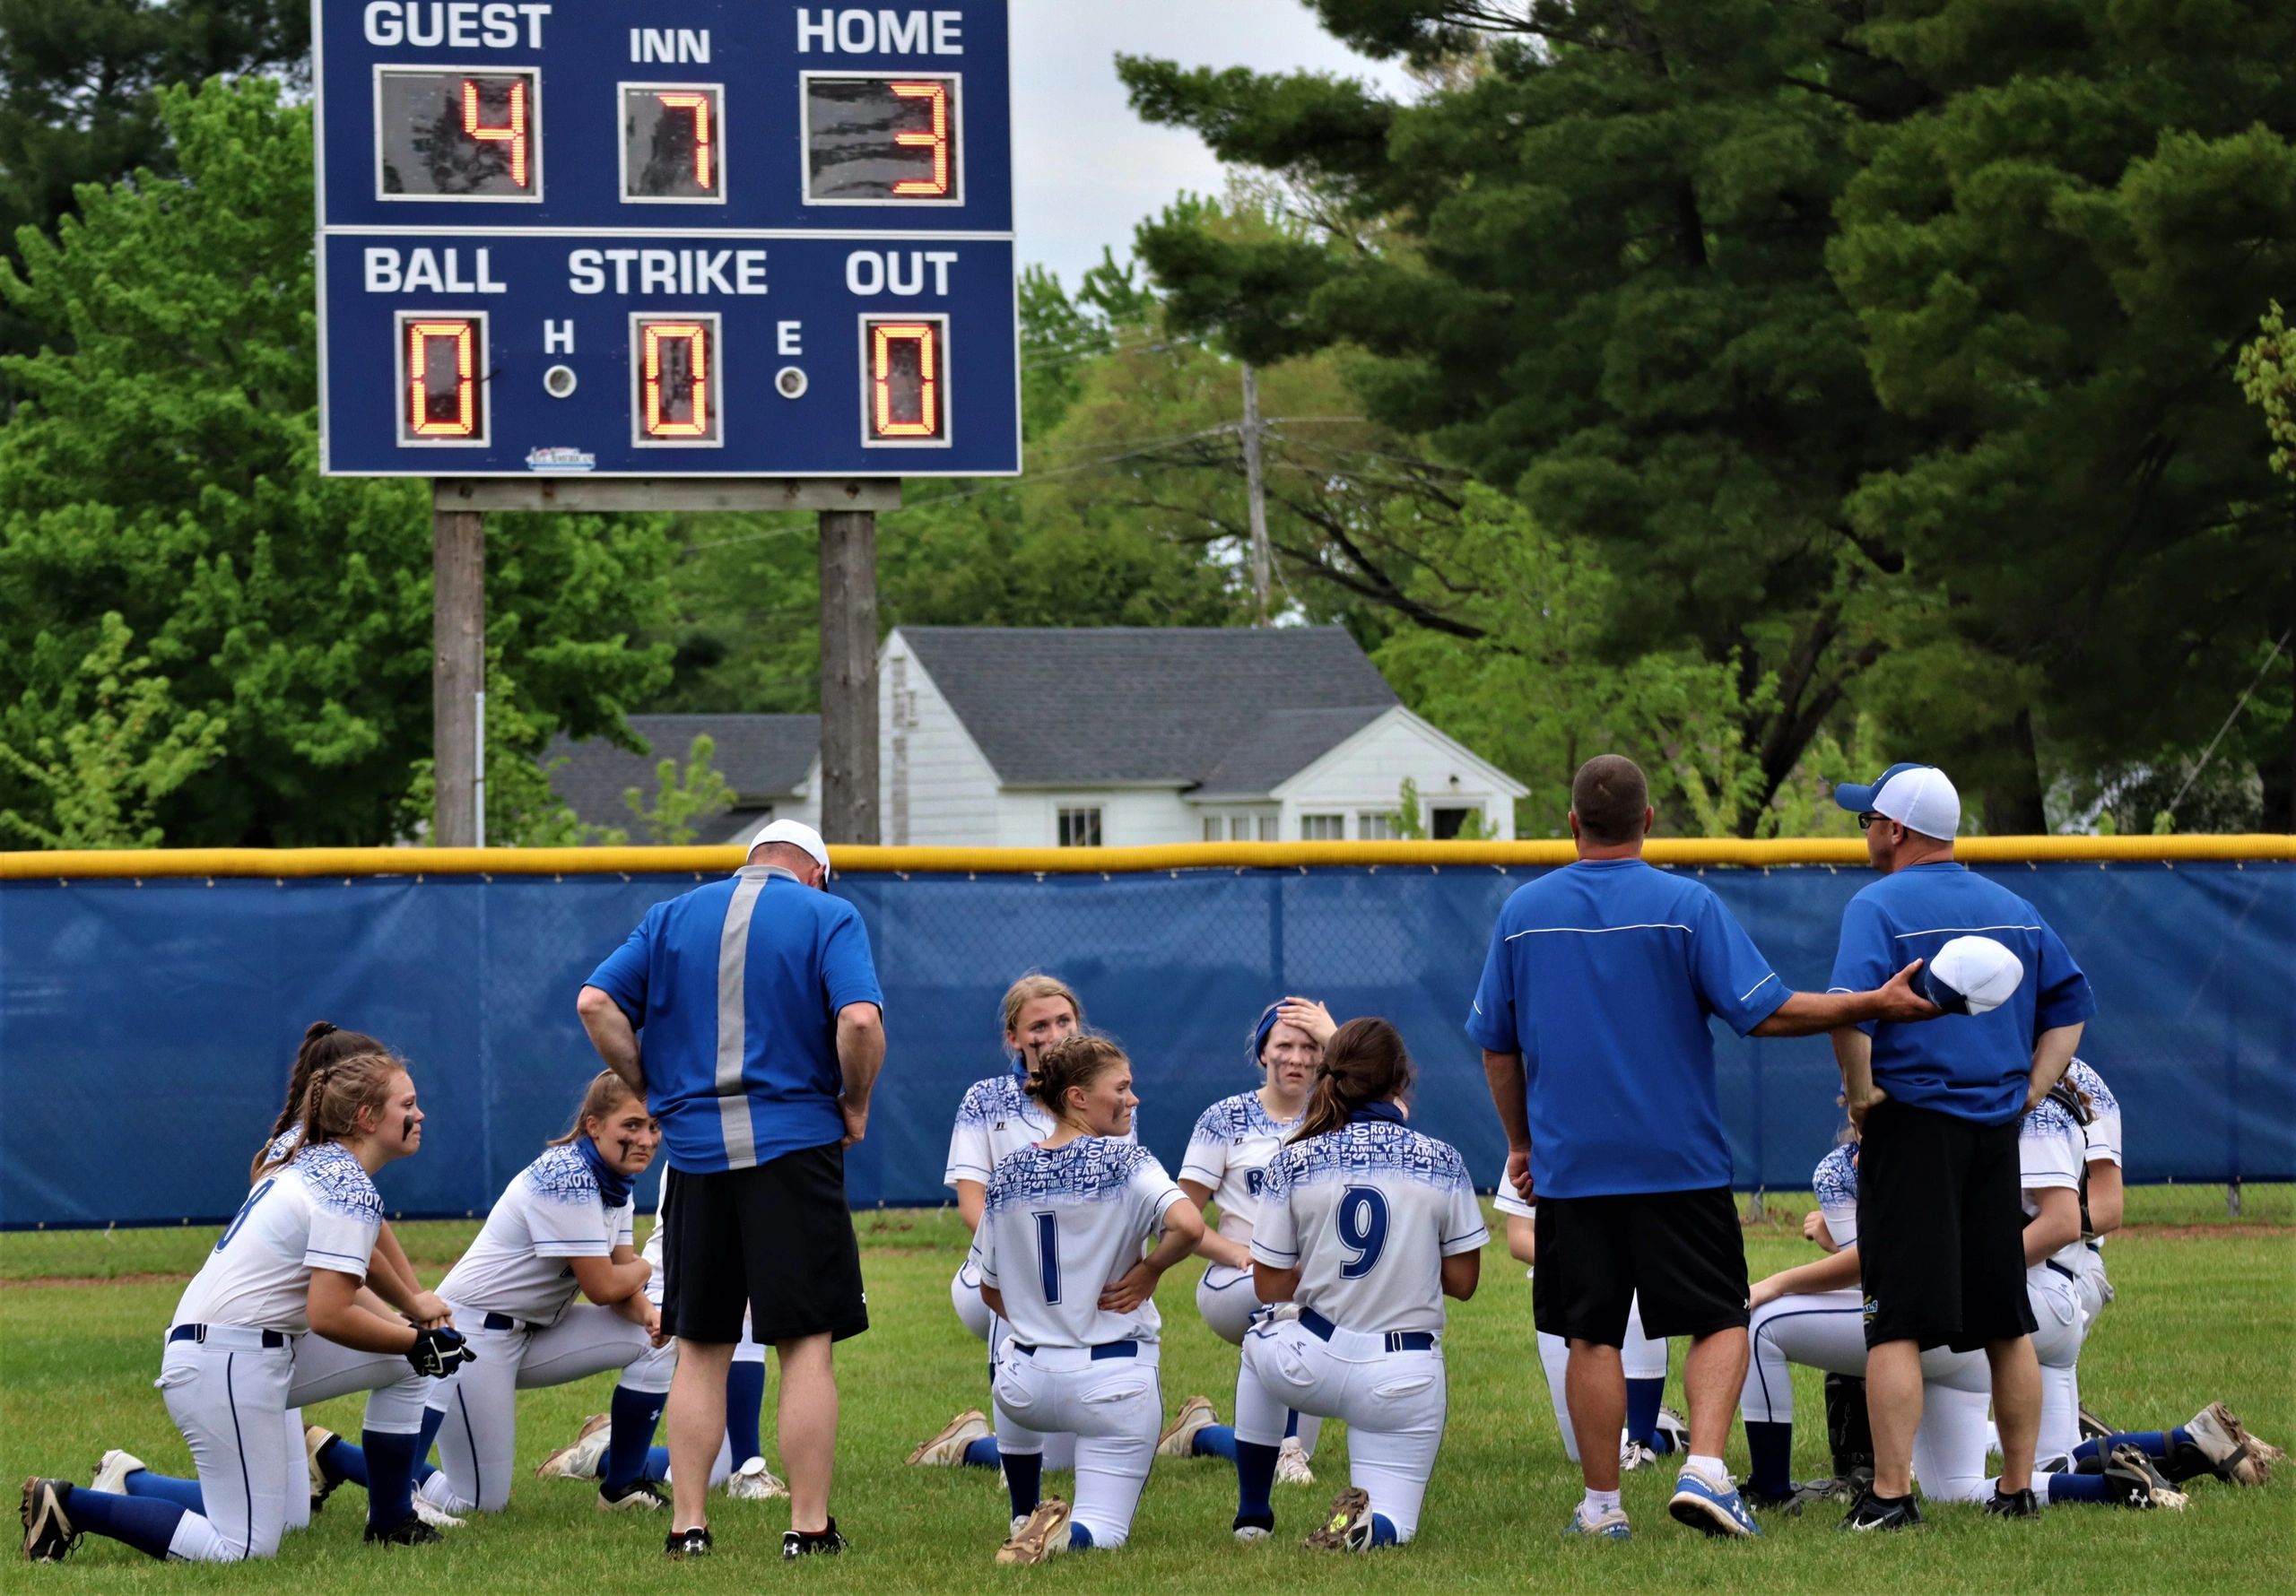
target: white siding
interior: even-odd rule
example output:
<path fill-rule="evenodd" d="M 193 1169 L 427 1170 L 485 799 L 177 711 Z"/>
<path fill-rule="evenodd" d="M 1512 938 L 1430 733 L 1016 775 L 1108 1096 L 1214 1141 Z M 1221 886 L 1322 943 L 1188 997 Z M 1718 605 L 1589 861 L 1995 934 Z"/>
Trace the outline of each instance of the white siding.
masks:
<path fill-rule="evenodd" d="M 1134 846 L 1200 840 L 1201 828 L 1191 807 L 1182 802 L 1178 789 L 1107 789 L 1076 788 L 1055 792 L 1023 791 L 1003 794 L 1001 846 L 1042 847 L 1058 845 L 1057 816 L 1061 809 L 1095 807 L 1101 809 L 1101 842 L 1105 846 Z"/>
<path fill-rule="evenodd" d="M 1431 826 L 1431 811 L 1437 807 L 1479 806 L 1486 834 L 1510 840 L 1514 836 L 1512 785 L 1455 742 L 1405 711 L 1395 709 L 1282 785 L 1277 791 L 1283 802 L 1283 840 L 1299 840 L 1302 814 L 1344 814 L 1347 840 L 1361 839 L 1360 814 L 1394 811 L 1399 806 L 1402 785 L 1406 776 L 1416 783 L 1424 822 Z"/>
<path fill-rule="evenodd" d="M 879 664 L 881 834 L 885 844 L 963 846 L 1005 845 L 1006 800 L 1000 794 L 996 774 L 897 629 L 888 638 Z M 810 785 L 818 793 L 818 776 Z"/>

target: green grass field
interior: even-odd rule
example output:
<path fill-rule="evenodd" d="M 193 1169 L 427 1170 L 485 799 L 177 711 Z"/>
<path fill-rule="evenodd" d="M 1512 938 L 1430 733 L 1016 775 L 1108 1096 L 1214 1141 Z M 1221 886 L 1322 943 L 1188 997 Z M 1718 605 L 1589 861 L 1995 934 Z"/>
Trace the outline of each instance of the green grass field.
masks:
<path fill-rule="evenodd" d="M 1334 1426 L 1317 1457 L 1318 1488 L 1278 1491 L 1279 1539 L 1248 1548 L 1229 1540 L 1233 1474 L 1213 1461 L 1159 1462 L 1129 1547 L 1029 1571 L 991 1568 L 1006 1514 L 996 1478 L 978 1470 L 907 1469 L 905 1453 L 959 1407 L 987 1404 L 981 1349 L 955 1324 L 945 1297 L 964 1233 L 953 1212 L 896 1210 L 859 1215 L 875 1328 L 839 1352 L 844 1410 L 834 1506 L 854 1546 L 843 1560 L 782 1566 L 777 1552 L 787 1505 L 724 1501 L 714 1509 L 718 1554 L 707 1564 L 665 1565 L 657 1517 L 601 1516 L 581 1486 L 522 1480 L 506 1515 L 474 1523 L 438 1548 L 387 1553 L 360 1544 L 364 1499 L 349 1488 L 265 1566 L 165 1566 L 91 1536 L 65 1566 L 10 1566 L 10 1591 L 100 1592 L 224 1588 L 252 1592 L 576 1592 L 638 1586 L 742 1592 L 779 1579 L 826 1592 L 972 1589 L 991 1579 L 1122 1592 L 1254 1588 L 1800 1591 L 2182 1592 L 2287 1589 L 2296 1533 L 2296 1476 L 2246 1492 L 2204 1481 L 2184 1514 L 2059 1507 L 2030 1525 L 1989 1521 L 1973 1508 L 1933 1508 L 1924 1531 L 1880 1542 L 1836 1535 L 1831 1508 L 1808 1520 L 1770 1520 L 1762 1543 L 1712 1544 L 1665 1517 L 1669 1472 L 1628 1475 L 1624 1492 L 1638 1539 L 1625 1545 L 1565 1544 L 1557 1537 L 1579 1487 L 1562 1453 L 1530 1338 L 1528 1287 L 1495 1240 L 1477 1298 L 1454 1309 L 1448 1343 L 1451 1424 L 1417 1543 L 1376 1558 L 1309 1557 L 1296 1544 L 1344 1476 L 1345 1431 Z M 2133 1429 L 2171 1426 L 2220 1397 L 2264 1436 L 2296 1447 L 2290 1327 L 2296 1303 L 2296 1188 L 2250 1188 L 2240 1223 L 2227 1224 L 2221 1188 L 2187 1187 L 2133 1193 L 2131 1228 L 2110 1247 L 2118 1297 L 2083 1357 L 2083 1397 L 2094 1410 Z M 122 1445 L 163 1471 L 188 1472 L 187 1454 L 151 1385 L 170 1309 L 213 1236 L 196 1229 L 0 1235 L 0 1479 L 48 1472 L 84 1481 L 103 1448 Z M 1198 1390 L 1231 1412 L 1236 1357 L 1196 1319 L 1190 1271 L 1175 1271 L 1162 1289 L 1167 1406 Z M 605 1403 L 611 1375 L 523 1397 L 518 1455 L 529 1466 Z M 1810 1256 L 1797 1227 L 1809 1199 L 1772 1195 L 1748 1238 L 1757 1275 Z M 401 1232 L 426 1279 L 435 1281 L 476 1227 L 421 1223 Z M 1815 1375 L 1800 1376 L 1796 1473 L 1822 1472 L 1823 1431 Z M 359 1404 L 349 1399 L 315 1411 L 318 1422 L 356 1433 Z"/>

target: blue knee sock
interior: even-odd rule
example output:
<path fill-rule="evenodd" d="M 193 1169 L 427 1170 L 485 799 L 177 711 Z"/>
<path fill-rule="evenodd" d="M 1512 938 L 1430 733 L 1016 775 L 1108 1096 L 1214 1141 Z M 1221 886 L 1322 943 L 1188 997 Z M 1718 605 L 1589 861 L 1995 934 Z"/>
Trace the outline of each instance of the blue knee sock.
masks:
<path fill-rule="evenodd" d="M 978 1438 L 968 1444 L 961 1461 L 961 1466 L 990 1469 L 1000 1468 L 1002 1461 L 1001 1452 L 996 1437 L 992 1435 Z"/>
<path fill-rule="evenodd" d="M 386 1531 L 400 1523 L 413 1513 L 413 1481 L 419 1442 L 418 1435 L 395 1435 L 370 1429 L 363 1432 L 361 1440 L 369 1478 L 369 1526 Z"/>
<path fill-rule="evenodd" d="M 1626 1427 L 1630 1439 L 1640 1441 L 1662 1455 L 1672 1451 L 1670 1439 L 1659 1434 L 1657 1427 L 1665 1382 L 1662 1378 L 1627 1381 L 1627 1410 Z"/>
<path fill-rule="evenodd" d="M 2045 1499 L 2050 1502 L 2072 1502 L 2107 1504 L 2112 1499 L 2108 1493 L 2102 1474 L 2055 1473 L 2037 1476 L 2035 1482 L 2040 1488 Z"/>
<path fill-rule="evenodd" d="M 120 1541 L 156 1558 L 165 1559 L 173 1533 L 187 1509 L 181 1504 L 155 1497 L 133 1497 L 97 1492 L 91 1489 L 65 1488 L 63 1499 L 65 1512 L 75 1530 L 91 1531 Z"/>
<path fill-rule="evenodd" d="M 336 1436 L 324 1444 L 317 1454 L 317 1461 L 322 1475 L 336 1484 L 349 1482 L 365 1489 L 369 1482 L 367 1463 L 363 1453 L 359 1447 Z M 430 1413 L 426 1409 L 426 1422 Z"/>
<path fill-rule="evenodd" d="M 1769 1422 L 1748 1420 L 1744 1424 L 1752 1463 L 1749 1483 L 1759 1492 L 1777 1497 L 1793 1490 L 1791 1470 L 1792 1424 L 1786 1422 Z"/>
<path fill-rule="evenodd" d="M 726 1384 L 726 1426 L 734 1467 L 738 1468 L 751 1457 L 762 1455 L 761 1431 L 761 1413 L 766 1388 L 766 1365 L 736 1360 L 729 1368 Z"/>
<path fill-rule="evenodd" d="M 150 1470 L 137 1470 L 127 1475 L 123 1482 L 124 1492 L 127 1496 L 172 1502 L 191 1512 L 204 1513 L 204 1498 L 197 1480 L 160 1475 Z"/>
<path fill-rule="evenodd" d="M 1372 1532 L 1370 1545 L 1374 1548 L 1385 1547 L 1397 1544 L 1399 1539 L 1395 1525 L 1386 1515 L 1375 1512 L 1372 1515 Z"/>
<path fill-rule="evenodd" d="M 1003 1463 L 1013 1516 L 1018 1517 L 1032 1512 L 1040 1500 L 1042 1463 L 1041 1453 L 1031 1454 L 1005 1454 Z"/>
<path fill-rule="evenodd" d="M 2079 1462 L 2101 1460 L 2116 1446 L 2134 1445 L 2155 1460 L 2167 1458 L 2174 1445 L 2191 1444 L 2188 1433 L 2182 1427 L 2172 1432 L 2145 1432 L 2117 1434 L 2080 1443 L 2072 1454 L 2073 1462 Z"/>
<path fill-rule="evenodd" d="M 1201 1427 L 1193 1436 L 1191 1456 L 1214 1457 L 1233 1462 L 1237 1456 L 1238 1443 L 1232 1427 L 1222 1425 L 1211 1425 Z"/>
<path fill-rule="evenodd" d="M 1284 1438 L 1288 1440 L 1297 1438 L 1300 1427 L 1300 1415 L 1298 1410 L 1288 1410 Z"/>
<path fill-rule="evenodd" d="M 1239 1526 L 1248 1521 L 1273 1523 L 1272 1492 L 1280 1448 L 1238 1440 L 1233 1444 L 1239 1488 L 1237 1520 Z"/>
<path fill-rule="evenodd" d="M 1072 1520 L 1069 1526 L 1068 1548 L 1073 1551 L 1090 1550 L 1094 1545 L 1093 1537 L 1085 1526 Z"/>
<path fill-rule="evenodd" d="M 621 1492 L 641 1479 L 661 1479 L 666 1476 L 666 1460 L 658 1470 L 651 1466 L 652 1442 L 666 1397 L 662 1393 L 634 1392 L 618 1384 L 610 1400 L 609 1443 L 601 1459 L 601 1476 L 607 1488 Z"/>

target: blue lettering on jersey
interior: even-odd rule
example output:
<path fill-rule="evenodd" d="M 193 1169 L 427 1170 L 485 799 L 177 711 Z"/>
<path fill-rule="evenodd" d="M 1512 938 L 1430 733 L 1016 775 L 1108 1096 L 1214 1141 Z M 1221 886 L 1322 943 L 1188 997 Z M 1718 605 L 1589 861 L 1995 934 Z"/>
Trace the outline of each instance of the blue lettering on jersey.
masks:
<path fill-rule="evenodd" d="M 1122 1198 L 1132 1177 L 1152 1157 L 1137 1145 L 1109 1138 L 1083 1137 L 1052 1150 L 1032 1146 L 1014 1153 L 996 1166 L 987 1192 L 985 1212 L 993 1212 L 1008 1204 L 1044 1201 L 1109 1201 Z"/>
<path fill-rule="evenodd" d="M 1245 1181 L 1248 1195 L 1256 1200 L 1260 1197 L 1266 1180 L 1265 1169 L 1260 1168 L 1246 1171 Z"/>
<path fill-rule="evenodd" d="M 1855 1159 L 1857 1143 L 1853 1142 L 1835 1147 L 1821 1161 L 1813 1172 L 1813 1185 L 1816 1200 L 1822 1208 L 1842 1209 L 1855 1207 L 1857 1196 L 1857 1175 Z"/>
<path fill-rule="evenodd" d="M 252 1210 L 276 1184 L 276 1175 L 265 1180 L 254 1188 L 233 1219 L 214 1245 L 213 1252 L 221 1253 L 243 1226 Z"/>
<path fill-rule="evenodd" d="M 2092 1115 L 2099 1115 L 2119 1113 L 2118 1100 L 2099 1072 L 2083 1060 L 2075 1057 L 2069 1064 L 2066 1076 L 2092 1100 Z"/>
<path fill-rule="evenodd" d="M 352 1154 L 339 1143 L 329 1142 L 306 1146 L 290 1166 L 299 1173 L 317 1202 L 330 1211 L 379 1222 L 385 1213 L 379 1194 L 365 1169 Z"/>
<path fill-rule="evenodd" d="M 1339 1239 L 1352 1255 L 1341 1268 L 1342 1279 L 1357 1279 L 1368 1275 L 1378 1263 L 1389 1231 L 1389 1207 L 1384 1193 L 1374 1187 L 1353 1185 L 1344 1188 L 1335 1213 Z"/>
<path fill-rule="evenodd" d="M 1449 1146 L 1396 1123 L 1371 1122 L 1351 1123 L 1336 1131 L 1285 1146 L 1270 1163 L 1264 1189 L 1272 1201 L 1283 1188 L 1365 1175 L 1393 1175 L 1439 1187 L 1466 1184 L 1465 1167 L 1458 1153 Z"/>
<path fill-rule="evenodd" d="M 604 1201 L 596 1175 L 576 1146 L 552 1147 L 525 1169 L 519 1177 L 540 1197 L 555 1204 L 580 1204 Z"/>

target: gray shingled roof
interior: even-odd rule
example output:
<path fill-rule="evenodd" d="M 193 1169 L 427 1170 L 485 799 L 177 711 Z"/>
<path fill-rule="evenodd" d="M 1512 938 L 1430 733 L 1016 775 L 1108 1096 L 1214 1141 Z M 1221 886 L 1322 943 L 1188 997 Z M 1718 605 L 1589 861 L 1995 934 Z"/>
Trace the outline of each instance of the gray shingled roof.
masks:
<path fill-rule="evenodd" d="M 585 823 L 622 827 L 638 841 L 648 840 L 622 799 L 626 789 L 637 786 L 649 802 L 657 789 L 655 767 L 663 757 L 684 761 L 696 735 L 706 733 L 715 741 L 713 765 L 737 794 L 735 811 L 698 823 L 703 843 L 725 842 L 755 822 L 756 811 L 789 798 L 809 772 L 819 750 L 820 716 L 813 715 L 716 714 L 630 715 L 627 724 L 652 750 L 647 756 L 631 754 L 601 738 L 576 742 L 560 734 L 542 755 L 545 768 L 562 757 L 568 761 L 552 772 L 552 786 Z"/>
<path fill-rule="evenodd" d="M 1005 785 L 1092 785 L 1129 782 L 1172 784 L 1212 792 L 1262 794 L 1400 700 L 1351 636 L 1339 627 L 1250 629 L 1022 629 L 904 627 L 901 634 Z"/>

